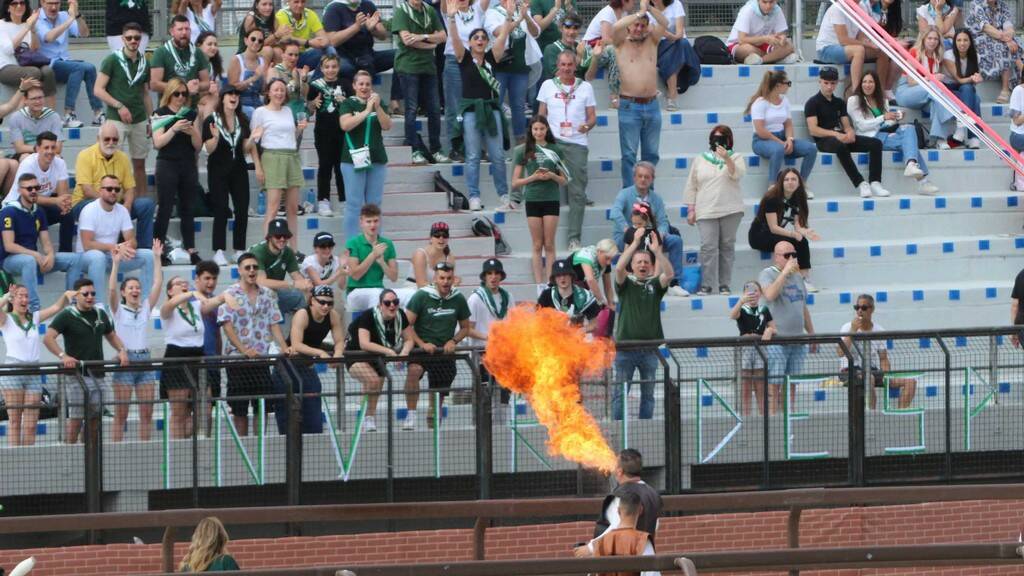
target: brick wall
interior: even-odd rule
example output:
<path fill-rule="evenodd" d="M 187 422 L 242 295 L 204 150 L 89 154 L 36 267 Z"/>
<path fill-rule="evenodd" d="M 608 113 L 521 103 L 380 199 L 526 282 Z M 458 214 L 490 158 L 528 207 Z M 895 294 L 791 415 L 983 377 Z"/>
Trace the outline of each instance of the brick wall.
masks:
<path fill-rule="evenodd" d="M 1005 502 L 970 502 L 905 506 L 804 511 L 801 524 L 802 545 L 810 547 L 1016 541 L 1024 516 L 1024 501 Z M 263 568 L 372 563 L 405 563 L 471 560 L 472 554 L 472 530 L 439 530 L 428 531 L 313 537 L 302 537 L 232 541 L 229 550 L 244 568 Z M 728 514 L 663 519 L 658 533 L 659 553 L 778 548 L 786 547 L 786 513 Z M 9 569 L 26 556 L 35 555 L 38 562 L 32 576 L 142 573 L 159 571 L 160 545 L 116 545 L 0 551 L 0 566 Z M 487 559 L 513 559 L 568 557 L 572 545 L 588 538 L 593 527 L 589 521 L 546 525 L 493 528 L 487 532 Z M 815 576 L 899 575 L 972 576 L 1024 575 L 1024 561 L 1020 567 L 960 567 L 941 569 L 852 570 L 803 572 Z M 187 544 L 177 544 L 176 557 L 179 561 Z"/>

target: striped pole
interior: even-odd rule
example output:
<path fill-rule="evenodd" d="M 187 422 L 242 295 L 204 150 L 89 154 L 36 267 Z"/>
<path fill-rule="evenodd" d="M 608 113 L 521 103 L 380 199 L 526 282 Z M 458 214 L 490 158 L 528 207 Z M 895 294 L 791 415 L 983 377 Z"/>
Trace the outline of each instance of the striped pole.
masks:
<path fill-rule="evenodd" d="M 441 424 L 441 417 L 440 396 L 438 392 L 433 392 L 434 400 L 433 406 L 434 410 L 433 417 L 434 425 L 432 433 L 433 438 L 434 452 L 435 478 L 441 478 L 440 437 L 439 431 Z"/>
<path fill-rule="evenodd" d="M 213 447 L 214 447 L 214 462 L 213 479 L 216 487 L 222 487 L 222 464 L 221 441 L 221 417 L 223 409 L 223 400 L 219 400 L 215 402 L 214 417 L 214 425 L 215 435 Z"/>
<path fill-rule="evenodd" d="M 164 489 L 170 489 L 170 433 L 169 402 L 165 400 L 162 404 L 163 410 L 163 427 L 162 434 L 163 456 L 162 468 L 163 482 Z"/>

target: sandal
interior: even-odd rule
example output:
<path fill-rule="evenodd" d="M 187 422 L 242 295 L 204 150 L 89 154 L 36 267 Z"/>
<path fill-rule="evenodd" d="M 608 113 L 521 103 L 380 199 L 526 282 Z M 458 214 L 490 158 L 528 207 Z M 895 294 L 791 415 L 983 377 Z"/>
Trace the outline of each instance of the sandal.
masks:
<path fill-rule="evenodd" d="M 1002 90 L 999 94 L 995 101 L 998 104 L 1008 104 L 1010 97 L 1010 92 L 1007 90 Z"/>

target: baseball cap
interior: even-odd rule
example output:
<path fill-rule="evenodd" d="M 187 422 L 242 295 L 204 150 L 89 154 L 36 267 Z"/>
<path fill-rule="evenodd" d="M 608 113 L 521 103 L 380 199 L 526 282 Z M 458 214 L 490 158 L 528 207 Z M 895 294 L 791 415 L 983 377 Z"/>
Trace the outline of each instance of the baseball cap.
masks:
<path fill-rule="evenodd" d="M 552 267 L 551 276 L 552 280 L 557 277 L 563 275 L 571 275 L 575 276 L 575 273 L 571 264 L 566 260 L 558 260 L 553 263 Z"/>
<path fill-rule="evenodd" d="M 563 18 L 562 25 L 564 27 L 572 27 L 579 28 L 581 25 L 581 21 L 577 14 L 568 14 Z"/>
<path fill-rule="evenodd" d="M 826 81 L 838 81 L 839 77 L 838 71 L 835 67 L 827 66 L 820 69 L 819 78 Z"/>
<path fill-rule="evenodd" d="M 481 281 L 490 272 L 498 272 L 501 276 L 502 280 L 506 279 L 507 276 L 503 268 L 503 264 L 500 260 L 493 258 L 484 261 L 480 277 Z"/>
<path fill-rule="evenodd" d="M 450 233 L 450 229 L 447 223 L 442 221 L 432 223 L 430 230 L 430 234 L 433 235 L 442 232 L 446 233 Z"/>
<path fill-rule="evenodd" d="M 288 227 L 287 220 L 280 218 L 278 218 L 271 221 L 268 227 L 267 236 L 277 236 L 282 235 L 290 238 L 292 234 Z"/>
<path fill-rule="evenodd" d="M 327 247 L 335 247 L 335 242 L 334 238 L 332 234 L 326 231 L 319 231 L 314 237 L 313 242 L 313 246 L 316 247 L 326 246 Z"/>

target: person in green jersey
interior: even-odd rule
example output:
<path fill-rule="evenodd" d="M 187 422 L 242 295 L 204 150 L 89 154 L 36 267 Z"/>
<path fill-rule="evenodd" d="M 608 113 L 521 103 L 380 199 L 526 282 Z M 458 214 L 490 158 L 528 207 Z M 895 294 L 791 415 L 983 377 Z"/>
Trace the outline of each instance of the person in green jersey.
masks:
<path fill-rule="evenodd" d="M 385 276 L 392 282 L 397 281 L 398 273 L 395 248 L 392 241 L 379 235 L 381 211 L 377 204 L 364 204 L 360 213 L 360 234 L 349 238 L 345 244 L 349 254 L 348 262 L 349 276 L 347 287 L 347 309 L 353 313 L 365 310 L 377 305 L 379 293 L 383 290 Z"/>
<path fill-rule="evenodd" d="M 450 159 L 441 151 L 440 136 L 441 132 L 438 81 L 434 52 L 437 47 L 445 44 L 447 37 L 446 31 L 434 9 L 422 0 L 405 0 L 396 6 L 391 24 L 392 33 L 397 36 L 398 49 L 394 63 L 394 74 L 400 82 L 404 96 L 404 114 L 405 144 L 413 149 L 412 159 L 414 164 L 438 163 L 449 163 Z M 426 112 L 429 137 L 429 147 L 425 147 L 416 126 L 417 111 L 421 107 Z"/>
<path fill-rule="evenodd" d="M 209 90 L 210 83 L 209 72 L 210 65 L 206 56 L 190 41 L 191 33 L 190 23 L 185 16 L 177 15 L 172 18 L 170 26 L 170 39 L 156 49 L 150 62 L 150 89 L 159 95 L 164 93 L 168 81 L 174 78 L 179 78 L 186 83 L 193 105 Z"/>
<path fill-rule="evenodd" d="M 535 282 L 539 284 L 550 276 L 552 263 L 556 260 L 555 249 L 555 239 L 560 211 L 560 188 L 568 183 L 568 170 L 562 161 L 561 152 L 549 128 L 548 121 L 544 116 L 536 116 L 531 120 L 525 144 L 517 146 L 513 151 L 512 190 L 520 189 L 525 200 L 526 216 L 532 242 L 532 268 Z M 519 201 L 514 197 L 513 202 Z"/>
<path fill-rule="evenodd" d="M 591 72 L 591 64 L 593 60 L 593 49 L 587 42 L 579 42 L 579 29 L 581 25 L 580 17 L 575 14 L 567 14 L 561 24 L 561 36 L 556 40 L 546 45 L 543 52 L 542 67 L 542 80 L 553 78 L 558 74 L 558 56 L 563 52 L 568 50 L 577 54 L 577 65 L 574 73 L 578 78 L 590 81 L 596 76 L 596 66 Z"/>

